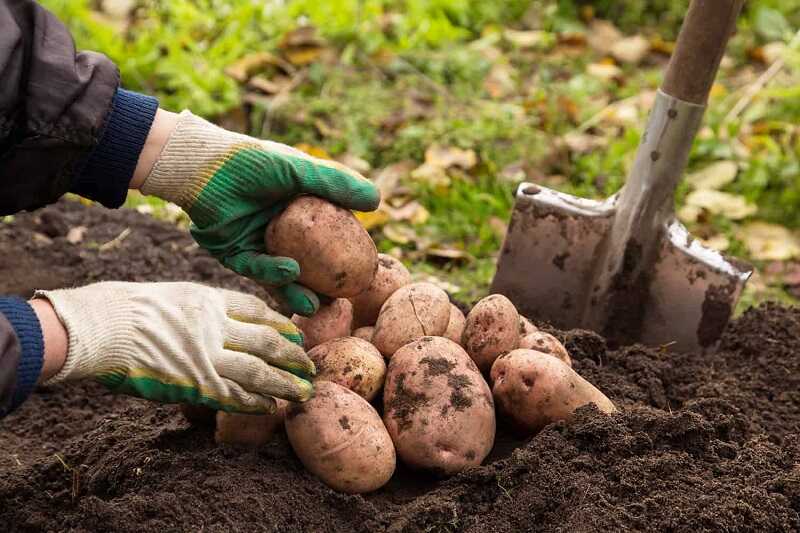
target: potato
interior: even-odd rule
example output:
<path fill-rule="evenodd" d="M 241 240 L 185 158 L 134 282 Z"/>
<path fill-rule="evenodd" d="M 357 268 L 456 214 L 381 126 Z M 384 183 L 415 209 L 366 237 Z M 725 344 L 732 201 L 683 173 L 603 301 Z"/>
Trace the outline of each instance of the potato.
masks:
<path fill-rule="evenodd" d="M 506 418 L 522 433 L 529 435 L 537 432 L 550 423 L 561 420 L 569 420 L 576 409 L 592 402 L 604 413 L 614 413 L 616 409 L 612 402 L 601 392 L 558 358 L 532 350 L 518 349 L 502 356 L 495 361 L 491 371 L 491 378 L 493 382 L 493 394 L 498 410 L 498 415 Z"/>
<path fill-rule="evenodd" d="M 428 336 L 401 347 L 390 360 L 384 392 L 384 422 L 400 457 L 409 466 L 432 471 L 440 475 L 451 475 L 471 466 L 479 465 L 492 449 L 496 430 L 494 405 L 490 390 L 475 364 L 460 346 L 446 338 Z"/>
<path fill-rule="evenodd" d="M 370 236 L 350 211 L 314 196 L 301 196 L 291 202 L 282 213 L 272 219 L 267 228 L 265 236 L 266 249 L 270 254 L 293 258 L 300 264 L 299 282 L 317 292 L 336 298 L 344 298 L 358 295 L 369 287 L 378 267 L 377 249 Z"/>
<path fill-rule="evenodd" d="M 484 372 L 488 372 L 496 359 L 501 355 L 517 348 L 519 340 L 519 328 L 520 320 L 518 312 L 510 300 L 503 295 L 493 294 L 479 301 L 467 315 L 462 340 L 463 346 L 478 366 Z"/>
<path fill-rule="evenodd" d="M 199 405 L 181 404 L 180 406 L 180 410 L 185 419 L 192 425 L 197 426 L 214 426 L 215 422 L 215 417 L 216 411 L 208 407 Z"/>
<path fill-rule="evenodd" d="M 275 434 L 283 424 L 288 404 L 286 400 L 276 399 L 277 408 L 275 413 L 262 415 L 231 413 L 220 411 L 216 413 L 216 429 L 214 438 L 217 443 L 233 444 L 254 447 L 262 446 L 271 440 Z"/>
<path fill-rule="evenodd" d="M 536 332 L 540 330 L 528 319 L 520 314 L 520 338 Z"/>
<path fill-rule="evenodd" d="M 462 337 L 465 324 L 465 316 L 458 307 L 451 303 L 450 310 L 450 315 L 447 328 L 443 335 L 444 337 L 449 339 L 458 344 L 462 342 Z"/>
<path fill-rule="evenodd" d="M 561 342 L 553 336 L 544 332 L 538 331 L 529 334 L 521 338 L 519 344 L 519 348 L 533 350 L 551 355 L 559 359 L 572 368 L 572 363 L 571 358 L 568 352 Z"/>
<path fill-rule="evenodd" d="M 354 310 L 354 327 L 358 328 L 367 325 L 375 324 L 381 308 L 385 301 L 398 289 L 412 282 L 410 273 L 400 261 L 386 254 L 378 254 L 378 269 L 369 287 L 363 292 L 351 298 Z"/>
<path fill-rule="evenodd" d="M 430 283 L 413 283 L 397 290 L 383 305 L 376 324 L 372 342 L 384 356 L 389 357 L 402 346 L 425 336 L 440 336 L 446 331 L 450 316 L 450 303 L 447 294 L 441 289 Z"/>
<path fill-rule="evenodd" d="M 354 330 L 352 333 L 352 336 L 366 341 L 371 343 L 374 331 L 374 326 L 364 326 Z"/>
<path fill-rule="evenodd" d="M 345 337 L 328 341 L 318 345 L 309 351 L 308 355 L 316 365 L 317 371 L 317 379 L 334 382 L 355 392 L 370 402 L 377 394 L 383 386 L 386 370 L 386 364 L 383 357 L 375 347 L 368 342 L 355 337 Z"/>
<path fill-rule="evenodd" d="M 333 489 L 348 493 L 362 493 L 375 490 L 387 483 L 395 471 L 396 455 L 392 441 L 377 412 L 366 400 L 348 389 L 332 382 L 316 380 L 315 385 L 316 396 L 306 402 L 291 404 L 286 416 L 286 430 L 290 444 L 305 467 Z"/>
<path fill-rule="evenodd" d="M 343 298 L 339 298 L 326 305 L 321 305 L 317 313 L 310 317 L 303 317 L 299 315 L 294 315 L 291 320 L 304 333 L 304 347 L 309 350 L 322 343 L 337 338 L 350 336 L 352 329 L 352 305 L 350 301 Z"/>

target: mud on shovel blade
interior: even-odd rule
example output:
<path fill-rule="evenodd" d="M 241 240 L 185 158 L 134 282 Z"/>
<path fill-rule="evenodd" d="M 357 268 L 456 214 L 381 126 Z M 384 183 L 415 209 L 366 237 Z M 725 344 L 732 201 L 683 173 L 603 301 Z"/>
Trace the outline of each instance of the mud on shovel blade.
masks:
<path fill-rule="evenodd" d="M 507 295 L 524 314 L 562 328 L 585 327 L 602 333 L 615 344 L 645 343 L 652 345 L 669 345 L 677 350 L 714 349 L 751 272 L 749 268 L 727 258 L 695 241 L 674 215 L 674 194 L 686 165 L 693 140 L 700 126 L 707 98 L 723 53 L 743 0 L 693 0 L 688 12 L 626 184 L 618 194 L 604 201 L 586 200 L 528 183 L 520 185 L 491 291 Z"/>

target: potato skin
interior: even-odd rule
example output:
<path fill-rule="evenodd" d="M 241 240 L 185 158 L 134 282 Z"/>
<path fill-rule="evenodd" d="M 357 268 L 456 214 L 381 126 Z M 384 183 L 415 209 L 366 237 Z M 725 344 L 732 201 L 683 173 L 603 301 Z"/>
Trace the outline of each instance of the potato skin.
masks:
<path fill-rule="evenodd" d="M 506 418 L 521 433 L 527 435 L 535 434 L 550 423 L 561 420 L 570 420 L 575 410 L 586 404 L 595 403 L 599 410 L 605 413 L 614 413 L 616 409 L 612 402 L 600 391 L 556 357 L 531 350 L 519 349 L 504 355 L 497 359 L 492 368 L 493 394 L 499 416 Z"/>
<path fill-rule="evenodd" d="M 326 381 L 315 381 L 315 396 L 306 402 L 291 404 L 286 416 L 286 430 L 290 444 L 305 467 L 333 489 L 347 493 L 362 493 L 375 490 L 387 483 L 395 471 L 396 455 L 392 441 L 377 412 L 368 402 L 355 393 L 337 384 Z"/>
<path fill-rule="evenodd" d="M 375 275 L 369 287 L 362 293 L 350 298 L 354 311 L 354 327 L 358 328 L 363 326 L 375 324 L 383 304 L 395 291 L 411 282 L 411 275 L 405 266 L 398 260 L 391 256 L 384 254 L 378 254 L 378 267 Z"/>
<path fill-rule="evenodd" d="M 450 315 L 447 328 L 443 335 L 445 337 L 460 345 L 462 338 L 465 325 L 465 317 L 461 310 L 453 304 L 450 305 Z"/>
<path fill-rule="evenodd" d="M 326 305 L 321 305 L 317 313 L 310 317 L 303 317 L 299 315 L 293 315 L 292 322 L 304 333 L 304 347 L 309 350 L 322 343 L 337 338 L 350 336 L 352 329 L 352 304 L 348 299 L 339 298 Z"/>
<path fill-rule="evenodd" d="M 383 386 L 386 372 L 386 364 L 383 357 L 377 349 L 367 341 L 354 337 L 344 337 L 325 342 L 308 351 L 308 355 L 314 362 L 317 368 L 317 375 L 316 379 L 334 382 L 355 392 L 368 401 L 373 400 Z"/>
<path fill-rule="evenodd" d="M 320 198 L 312 196 L 300 196 L 291 202 L 284 211 L 271 220 L 265 234 L 266 250 L 273 255 L 291 257 L 299 263 L 300 269 L 299 282 L 317 292 L 336 298 L 344 298 L 357 295 L 369 287 L 376 272 L 378 263 L 376 247 L 370 236 L 350 211 Z"/>
<path fill-rule="evenodd" d="M 413 283 L 399 289 L 384 303 L 375 326 L 372 342 L 385 357 L 389 358 L 402 346 L 425 336 L 440 336 L 446 331 L 450 316 L 450 303 L 447 295 L 441 288 L 429 283 Z"/>
<path fill-rule="evenodd" d="M 526 336 L 532 333 L 538 332 L 539 330 L 531 321 L 524 316 L 520 315 L 520 337 Z"/>
<path fill-rule="evenodd" d="M 283 425 L 288 405 L 287 401 L 280 399 L 276 399 L 277 408 L 275 413 L 262 415 L 231 413 L 220 411 L 216 413 L 216 430 L 214 436 L 215 442 L 253 447 L 259 447 L 269 442 Z"/>
<path fill-rule="evenodd" d="M 493 294 L 479 301 L 467 315 L 462 340 L 462 344 L 482 372 L 489 372 L 494 361 L 501 355 L 517 348 L 519 340 L 519 328 L 520 320 L 518 312 L 511 301 L 503 295 Z"/>
<path fill-rule="evenodd" d="M 479 465 L 492 449 L 496 430 L 494 406 L 491 391 L 474 363 L 460 346 L 446 338 L 428 336 L 399 348 L 390 361 L 384 391 L 384 422 L 395 445 L 399 456 L 409 466 L 429 470 L 440 475 L 451 475 L 471 466 Z"/>
<path fill-rule="evenodd" d="M 572 368 L 572 361 L 568 352 L 561 342 L 552 335 L 541 331 L 536 331 L 521 338 L 519 344 L 519 349 L 526 349 L 548 354 L 556 357 Z"/>
<path fill-rule="evenodd" d="M 363 326 L 353 330 L 352 335 L 354 337 L 359 338 L 366 341 L 371 343 L 374 331 L 374 326 Z"/>

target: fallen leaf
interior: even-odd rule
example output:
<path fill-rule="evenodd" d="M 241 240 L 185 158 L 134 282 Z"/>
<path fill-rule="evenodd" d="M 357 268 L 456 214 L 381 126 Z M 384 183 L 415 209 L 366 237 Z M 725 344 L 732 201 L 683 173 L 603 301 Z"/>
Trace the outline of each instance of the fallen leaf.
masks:
<path fill-rule="evenodd" d="M 592 63 L 587 66 L 587 73 L 590 75 L 603 80 L 612 80 L 621 78 L 622 74 L 622 70 L 616 65 L 605 63 Z"/>
<path fill-rule="evenodd" d="M 499 173 L 498 177 L 504 181 L 512 183 L 522 181 L 526 179 L 525 162 L 523 161 L 516 161 L 505 166 Z"/>
<path fill-rule="evenodd" d="M 424 163 L 412 171 L 411 177 L 416 180 L 425 182 L 435 186 L 448 187 L 450 183 L 450 179 L 444 167 L 428 163 Z"/>
<path fill-rule="evenodd" d="M 277 76 L 273 78 L 268 78 L 262 75 L 256 75 L 249 79 L 247 86 L 267 94 L 277 94 L 283 90 L 291 84 L 291 79 L 285 76 Z"/>
<path fill-rule="evenodd" d="M 433 284 L 450 294 L 458 293 L 463 289 L 459 286 L 451 283 L 432 275 L 416 275 L 412 274 L 412 279 L 416 282 L 424 282 Z"/>
<path fill-rule="evenodd" d="M 330 155 L 324 148 L 317 146 L 311 145 L 307 143 L 300 143 L 293 146 L 297 149 L 307 154 L 317 158 L 330 160 L 334 159 Z"/>
<path fill-rule="evenodd" d="M 314 125 L 321 135 L 324 137 L 337 139 L 342 137 L 343 133 L 327 120 L 322 118 L 316 118 L 314 121 Z"/>
<path fill-rule="evenodd" d="M 370 212 L 354 212 L 354 214 L 364 228 L 368 231 L 382 226 L 390 220 L 389 214 L 385 210 L 378 208 L 380 209 Z"/>
<path fill-rule="evenodd" d="M 382 230 L 385 237 L 396 244 L 404 245 L 418 240 L 418 235 L 412 228 L 406 225 L 396 224 L 388 224 Z"/>
<path fill-rule="evenodd" d="M 128 18 L 137 4 L 138 0 L 102 0 L 100 3 L 101 10 L 111 18 L 120 19 L 124 19 Z"/>
<path fill-rule="evenodd" d="M 697 189 L 717 190 L 734 181 L 738 172 L 738 165 L 732 161 L 718 161 L 694 173 L 690 174 L 686 177 L 686 181 L 692 188 Z"/>
<path fill-rule="evenodd" d="M 402 179 L 410 176 L 413 169 L 415 168 L 416 164 L 413 160 L 404 160 L 387 166 L 377 172 L 373 181 L 375 185 L 381 193 L 381 197 L 385 200 L 391 198 L 395 193 L 399 186 Z"/>
<path fill-rule="evenodd" d="M 516 87 L 515 78 L 515 69 L 509 65 L 504 63 L 497 63 L 493 65 L 484 81 L 484 88 L 490 96 L 495 99 L 501 99 L 513 93 Z"/>
<path fill-rule="evenodd" d="M 586 37 L 588 45 L 599 53 L 605 55 L 609 54 L 614 44 L 622 39 L 623 35 L 617 27 L 611 22 L 604 20 L 596 19 L 590 23 Z"/>
<path fill-rule="evenodd" d="M 726 251 L 730 246 L 730 241 L 728 237 L 722 234 L 718 234 L 710 237 L 706 239 L 698 239 L 704 246 L 711 248 L 720 252 Z"/>
<path fill-rule="evenodd" d="M 613 44 L 610 50 L 611 55 L 620 62 L 632 64 L 639 64 L 649 51 L 650 47 L 650 41 L 641 35 L 634 35 L 620 40 Z"/>
<path fill-rule="evenodd" d="M 430 217 L 428 210 L 417 201 L 411 201 L 398 208 L 394 208 L 387 206 L 384 207 L 387 211 L 392 221 L 408 221 L 415 225 L 420 224 L 424 224 Z"/>
<path fill-rule="evenodd" d="M 654 52 L 662 54 L 667 56 L 671 56 L 674 51 L 675 47 L 675 42 L 671 41 L 664 40 L 661 36 L 654 36 L 650 41 L 650 50 Z"/>
<path fill-rule="evenodd" d="M 248 54 L 234 62 L 224 70 L 227 75 L 240 82 L 245 82 L 252 75 L 268 66 L 277 66 L 286 69 L 286 63 L 276 56 L 268 52 L 262 52 Z"/>
<path fill-rule="evenodd" d="M 297 66 L 304 66 L 313 63 L 319 59 L 325 49 L 318 47 L 304 47 L 301 48 L 286 50 L 284 54 L 290 63 Z"/>
<path fill-rule="evenodd" d="M 769 43 L 761 47 L 763 60 L 768 65 L 777 61 L 783 57 L 787 50 L 787 44 L 781 41 Z"/>
<path fill-rule="evenodd" d="M 86 226 L 77 226 L 69 229 L 65 239 L 71 244 L 78 244 L 83 240 L 88 229 Z"/>
<path fill-rule="evenodd" d="M 757 207 L 749 202 L 742 196 L 720 191 L 705 189 L 700 189 L 692 192 L 686 197 L 686 207 L 691 208 L 697 208 L 708 212 L 714 215 L 721 214 L 732 220 L 740 220 L 757 213 Z M 697 220 L 697 215 L 688 221 L 681 217 L 683 221 L 693 222 Z M 682 211 L 682 215 L 687 213 Z"/>
<path fill-rule="evenodd" d="M 745 246 L 752 257 L 757 260 L 785 261 L 800 256 L 800 241 L 786 228 L 779 225 L 757 221 L 747 224 L 738 232 L 737 236 Z"/>
<path fill-rule="evenodd" d="M 521 48 L 540 48 L 548 46 L 553 42 L 552 35 L 545 31 L 539 30 L 521 31 L 510 29 L 506 29 L 503 33 L 504 39 L 515 46 Z"/>
<path fill-rule="evenodd" d="M 336 160 L 348 167 L 362 174 L 367 174 L 371 170 L 371 166 L 369 162 L 351 153 L 348 152 L 336 157 Z"/>
<path fill-rule="evenodd" d="M 449 146 L 444 146 L 437 144 L 433 144 L 426 149 L 425 156 L 425 163 L 443 169 L 447 169 L 455 166 L 465 170 L 469 170 L 477 164 L 477 154 L 472 149 L 461 149 L 457 147 Z"/>
<path fill-rule="evenodd" d="M 608 144 L 608 139 L 601 137 L 583 133 L 575 132 L 570 132 L 563 136 L 562 140 L 564 144 L 572 153 L 579 154 L 585 154 L 599 148 L 604 147 Z"/>
<path fill-rule="evenodd" d="M 446 247 L 433 247 L 425 250 L 425 254 L 430 257 L 432 257 L 449 260 L 457 260 L 470 262 L 475 259 L 468 253 L 462 250 Z"/>
<path fill-rule="evenodd" d="M 304 25 L 288 32 L 283 35 L 278 46 L 283 49 L 295 47 L 310 46 L 321 46 L 325 43 L 319 36 L 316 26 L 311 25 Z"/>

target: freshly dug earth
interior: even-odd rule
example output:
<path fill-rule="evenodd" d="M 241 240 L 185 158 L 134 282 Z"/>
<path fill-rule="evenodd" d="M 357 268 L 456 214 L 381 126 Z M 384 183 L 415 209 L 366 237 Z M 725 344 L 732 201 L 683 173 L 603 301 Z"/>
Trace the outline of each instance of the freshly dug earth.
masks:
<path fill-rule="evenodd" d="M 622 411 L 608 418 L 587 406 L 570 425 L 551 425 L 533 439 L 518 442 L 500 427 L 497 445 L 485 464 L 445 481 L 400 469 L 387 487 L 367 496 L 348 496 L 331 491 L 303 469 L 283 437 L 254 452 L 215 444 L 210 429 L 189 428 L 174 406 L 157 406 L 135 399 L 111 396 L 100 386 L 88 383 L 41 389 L 21 410 L 0 422 L 0 528 L 4 531 L 365 531 L 470 531 L 474 532 L 636 530 L 699 531 L 783 531 L 800 529 L 800 311 L 772 305 L 750 311 L 729 327 L 717 355 L 675 354 L 638 347 L 609 352 L 600 336 L 583 331 L 555 332 L 571 352 L 575 370 L 607 394 Z M 62 201 L 59 205 L 0 224 L 0 293 L 30 294 L 31 289 L 78 285 L 100 280 L 193 280 L 262 294 L 254 285 L 227 272 L 193 245 L 189 235 L 131 211 L 111 212 Z M 82 243 L 70 245 L 64 237 L 70 226 L 90 227 Z M 106 245 L 128 228 L 128 237 Z"/>

